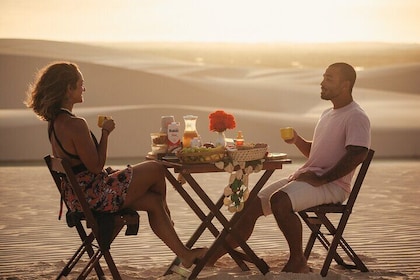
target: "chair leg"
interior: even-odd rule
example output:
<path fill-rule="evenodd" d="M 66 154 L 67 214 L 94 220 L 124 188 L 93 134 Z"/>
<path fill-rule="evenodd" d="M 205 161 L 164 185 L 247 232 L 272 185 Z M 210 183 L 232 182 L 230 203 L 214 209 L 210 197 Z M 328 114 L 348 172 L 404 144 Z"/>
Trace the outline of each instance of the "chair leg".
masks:
<path fill-rule="evenodd" d="M 341 265 L 347 268 L 355 269 L 359 269 L 362 272 L 368 272 L 369 270 L 351 247 L 346 241 L 343 237 L 342 237 L 339 242 L 339 244 L 353 262 L 356 265 L 350 265 L 344 262 Z"/>
<path fill-rule="evenodd" d="M 85 280 L 95 266 L 96 267 L 99 263 L 99 261 L 102 256 L 100 249 L 98 249 L 90 259 L 89 261 L 82 271 L 77 279 L 78 280 Z M 101 278 L 100 276 L 99 278 Z"/>
<path fill-rule="evenodd" d="M 102 257 L 103 256 L 112 275 L 112 279 L 117 280 L 122 280 L 121 276 L 110 253 L 109 249 L 105 250 L 99 249 L 91 255 L 90 254 L 90 259 L 88 263 L 83 270 L 77 279 L 78 280 L 84 280 L 90 273 L 94 268 L 97 273 L 98 279 L 106 279 L 99 262 Z M 124 226 L 123 223 L 115 226 L 111 242 L 113 241 Z M 91 243 L 93 240 L 93 232 L 88 236 L 92 236 Z M 98 267 L 102 273 L 98 275 Z M 90 248 L 93 253 L 93 249 L 90 245 Z"/>
<path fill-rule="evenodd" d="M 327 275 L 329 267 L 333 258 L 335 259 L 338 264 L 346 268 L 356 268 L 363 272 L 367 272 L 369 270 L 367 268 L 356 254 L 344 239 L 342 236 L 349 217 L 350 213 L 344 213 L 339 222 L 337 229 L 323 213 L 320 217 L 328 231 L 333 235 L 333 239 L 328 249 L 328 253 L 321 271 L 321 275 L 325 277 Z M 345 252 L 355 264 L 355 266 L 350 265 L 346 264 L 342 258 L 338 255 L 337 250 L 339 244 Z"/>
<path fill-rule="evenodd" d="M 314 226 L 316 228 L 316 232 L 314 228 L 313 230 L 311 226 L 311 234 L 308 240 L 307 244 L 305 248 L 304 255 L 306 259 L 309 259 L 310 254 L 314 245 L 315 241 L 317 237 L 317 234 L 319 231 L 320 226 L 311 225 Z"/>
<path fill-rule="evenodd" d="M 76 224 L 76 226 L 77 230 L 80 237 L 84 244 L 86 240 L 86 250 L 90 259 L 93 257 L 95 253 L 93 248 L 92 245 L 94 238 L 93 232 L 91 232 L 88 236 L 81 222 L 80 222 Z M 99 279 L 104 277 L 105 276 L 104 272 L 101 267 L 99 261 L 94 267 L 96 273 Z"/>
<path fill-rule="evenodd" d="M 83 226 L 80 222 L 76 224 L 76 228 L 78 232 L 79 236 L 82 241 L 82 245 L 78 249 L 59 274 L 56 279 L 58 280 L 63 276 L 68 276 L 72 270 L 84 254 L 87 252 L 90 259 L 96 254 L 92 246 L 92 243 L 94 239 L 93 233 L 90 233 L 88 236 Z M 105 274 L 104 273 L 99 263 L 96 263 L 94 267 L 96 273 L 99 279 L 103 278 Z M 84 279 L 83 277 L 78 279 Z"/>
<path fill-rule="evenodd" d="M 83 243 L 78 249 L 59 274 L 56 279 L 58 280 L 61 279 L 62 276 L 67 276 L 69 275 L 71 271 L 83 255 L 86 252 L 87 248 L 85 243 Z"/>
<path fill-rule="evenodd" d="M 111 255 L 108 249 L 107 251 L 103 252 L 103 255 L 107 263 L 109 269 L 112 275 L 114 280 L 122 280 L 122 279 L 119 272 Z"/>
<path fill-rule="evenodd" d="M 304 252 L 306 259 L 309 259 L 310 254 L 316 239 L 320 242 L 327 251 L 331 248 L 331 244 L 327 238 L 325 236 L 320 230 L 321 226 L 321 224 L 311 224 L 309 223 L 308 225 L 311 230 L 311 234 Z M 339 253 L 334 252 L 333 254 L 333 258 L 335 259 L 338 264 L 342 265 L 344 264 L 344 260 L 337 254 Z"/>
<path fill-rule="evenodd" d="M 102 251 L 102 254 L 106 262 L 114 280 L 122 280 L 121 276 L 117 268 L 110 252 L 109 249 Z M 122 224 L 115 225 L 114 231 L 112 237 L 111 241 L 112 243 L 124 226 L 124 224 L 120 223 Z"/>
<path fill-rule="evenodd" d="M 340 265 L 346 268 L 354 269 L 358 269 L 362 272 L 368 272 L 367 268 L 343 237 L 342 236 L 346 224 L 348 220 L 349 214 L 345 213 L 340 220 L 337 229 L 326 216 L 325 213 L 314 213 L 318 216 L 314 223 L 306 212 L 300 212 L 300 217 L 304 220 L 311 232 L 309 239 L 305 248 L 304 255 L 308 260 L 316 239 L 320 242 L 327 251 L 327 255 L 324 261 L 320 274 L 325 277 L 327 274 L 333 258 L 339 265 Z M 338 244 L 340 246 L 353 262 L 355 265 L 347 264 L 337 252 Z M 332 241 L 330 242 L 321 230 L 322 224 L 333 237 Z"/>

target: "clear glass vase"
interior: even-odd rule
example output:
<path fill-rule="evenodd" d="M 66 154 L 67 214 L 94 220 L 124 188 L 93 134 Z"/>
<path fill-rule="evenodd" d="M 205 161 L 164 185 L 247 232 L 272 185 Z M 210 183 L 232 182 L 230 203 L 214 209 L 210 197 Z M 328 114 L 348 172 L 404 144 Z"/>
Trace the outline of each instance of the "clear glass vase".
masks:
<path fill-rule="evenodd" d="M 219 146 L 226 146 L 226 144 L 225 133 L 223 132 L 217 132 L 217 137 L 214 144 L 216 147 Z"/>

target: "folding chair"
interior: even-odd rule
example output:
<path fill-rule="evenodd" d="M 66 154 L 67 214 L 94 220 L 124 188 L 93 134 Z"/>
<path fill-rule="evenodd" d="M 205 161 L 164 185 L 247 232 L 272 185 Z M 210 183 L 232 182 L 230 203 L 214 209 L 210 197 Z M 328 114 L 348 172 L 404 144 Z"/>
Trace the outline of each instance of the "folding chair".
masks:
<path fill-rule="evenodd" d="M 366 158 L 362 163 L 347 202 L 342 204 L 329 204 L 312 207 L 299 212 L 299 214 L 311 231 L 311 233 L 304 252 L 305 257 L 308 259 L 316 239 L 318 239 L 323 246 L 328 252 L 326 257 L 320 274 L 324 277 L 326 276 L 333 258 L 334 258 L 337 264 L 349 269 L 357 269 L 363 272 L 368 272 L 368 269 L 343 237 L 343 233 L 353 208 L 355 202 L 370 164 L 375 151 L 370 149 Z M 340 245 L 343 250 L 354 264 L 347 264 L 337 252 L 338 245 Z M 327 216 L 327 214 L 341 214 L 337 227 L 334 224 Z M 326 235 L 331 235 L 332 239 L 330 242 Z"/>
<path fill-rule="evenodd" d="M 68 211 L 66 216 L 68 227 L 76 227 L 82 243 L 57 277 L 56 280 L 69 274 L 86 252 L 89 258 L 85 266 L 79 275 L 77 279 L 85 279 L 94 268 L 99 279 L 105 279 L 105 275 L 99 261 L 103 255 L 113 279 L 121 280 L 121 278 L 110 252 L 110 245 L 125 225 L 127 226 L 125 235 L 137 235 L 139 227 L 139 216 L 137 212 L 129 209 L 114 213 L 102 212 L 95 212 L 91 210 L 81 189 L 77 181 L 70 165 L 65 159 L 55 158 L 49 155 L 44 157 L 46 163 L 57 187 L 61 195 L 61 199 L 65 202 L 61 185 L 63 179 L 70 184 L 74 192 L 82 207 L 83 212 L 74 212 Z M 86 226 L 82 226 L 82 220 L 86 220 Z M 88 233 L 90 227 L 90 233 Z"/>

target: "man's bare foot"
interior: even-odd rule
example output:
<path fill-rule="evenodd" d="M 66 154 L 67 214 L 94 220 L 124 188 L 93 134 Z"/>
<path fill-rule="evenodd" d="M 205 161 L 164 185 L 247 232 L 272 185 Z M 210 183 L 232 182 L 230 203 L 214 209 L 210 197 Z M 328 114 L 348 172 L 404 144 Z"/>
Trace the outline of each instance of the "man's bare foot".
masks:
<path fill-rule="evenodd" d="M 189 255 L 185 258 L 181 259 L 181 261 L 182 265 L 186 268 L 190 268 L 195 262 L 204 257 L 208 250 L 208 248 L 198 248 L 190 250 Z"/>
<path fill-rule="evenodd" d="M 282 270 L 282 272 L 302 273 L 309 273 L 313 270 L 307 265 L 307 263 L 305 259 L 297 261 L 288 259 L 288 261 Z"/>

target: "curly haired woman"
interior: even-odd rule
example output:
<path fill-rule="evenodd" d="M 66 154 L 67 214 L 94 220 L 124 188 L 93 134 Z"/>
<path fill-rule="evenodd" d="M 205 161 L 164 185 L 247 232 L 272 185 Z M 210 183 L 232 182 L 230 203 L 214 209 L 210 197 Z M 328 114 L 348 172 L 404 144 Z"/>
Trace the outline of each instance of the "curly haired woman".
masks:
<path fill-rule="evenodd" d="M 99 142 L 90 130 L 86 120 L 73 114 L 72 110 L 75 104 L 82 103 L 85 90 L 83 75 L 76 64 L 68 62 L 58 62 L 48 65 L 38 73 L 38 77 L 28 90 L 26 103 L 27 107 L 32 108 L 39 118 L 49 123 L 48 129 L 53 155 L 68 160 L 72 166 L 73 170 L 91 208 L 97 211 L 115 212 L 125 208 L 129 208 L 138 211 L 147 211 L 151 228 L 154 232 L 181 260 L 183 265 L 188 268 L 198 259 L 204 255 L 207 249 L 205 248 L 190 249 L 184 246 L 174 229 L 166 201 L 166 184 L 163 167 L 157 161 L 148 161 L 120 170 L 109 172 L 104 169 L 107 156 L 108 139 L 115 127 L 115 121 L 111 119 L 106 119 L 103 124 L 101 137 Z M 72 211 L 78 210 L 81 208 L 70 187 L 67 186 L 64 194 L 66 202 Z"/>

